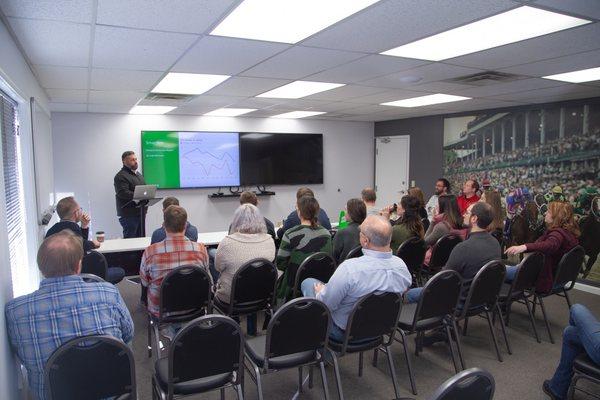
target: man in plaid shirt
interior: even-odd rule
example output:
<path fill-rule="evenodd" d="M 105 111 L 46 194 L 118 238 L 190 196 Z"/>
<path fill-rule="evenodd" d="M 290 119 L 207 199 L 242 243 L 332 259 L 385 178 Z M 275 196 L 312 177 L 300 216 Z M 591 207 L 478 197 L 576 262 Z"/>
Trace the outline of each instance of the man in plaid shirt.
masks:
<path fill-rule="evenodd" d="M 143 286 L 147 288 L 147 305 L 149 312 L 158 317 L 160 301 L 159 296 L 160 286 L 164 277 L 172 270 L 182 265 L 196 265 L 208 270 L 208 257 L 206 249 L 203 244 L 191 241 L 184 236 L 187 222 L 187 213 L 183 207 L 172 205 L 165 209 L 163 225 L 167 235 L 165 240 L 151 245 L 144 251 L 140 268 L 140 277 Z"/>
<path fill-rule="evenodd" d="M 27 369 L 31 389 L 36 399 L 46 399 L 43 373 L 45 363 L 53 352 L 65 342 L 78 337 L 90 335 L 110 335 L 127 343 L 132 340 L 134 331 L 133 321 L 117 288 L 109 283 L 85 283 L 79 275 L 83 254 L 82 239 L 66 229 L 45 239 L 38 250 L 37 259 L 38 266 L 45 278 L 36 292 L 14 299 L 7 303 L 5 311 L 9 338 L 12 346 Z"/>

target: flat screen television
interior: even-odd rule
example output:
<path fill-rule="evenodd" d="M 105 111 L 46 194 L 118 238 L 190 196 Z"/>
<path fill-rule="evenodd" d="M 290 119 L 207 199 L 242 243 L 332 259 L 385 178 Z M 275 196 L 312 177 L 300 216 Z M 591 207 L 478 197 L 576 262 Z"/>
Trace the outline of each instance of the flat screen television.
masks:
<path fill-rule="evenodd" d="M 308 184 L 323 184 L 323 134 L 302 134 L 260 133 L 250 132 L 248 133 L 240 133 L 240 162 L 241 166 L 240 177 L 241 185 L 285 185 Z"/>

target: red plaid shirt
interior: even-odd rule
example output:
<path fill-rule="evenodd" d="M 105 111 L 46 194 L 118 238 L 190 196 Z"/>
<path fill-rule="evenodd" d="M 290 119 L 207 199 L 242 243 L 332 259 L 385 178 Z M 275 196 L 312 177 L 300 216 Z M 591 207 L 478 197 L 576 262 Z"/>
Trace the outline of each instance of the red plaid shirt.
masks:
<path fill-rule="evenodd" d="M 196 265 L 204 268 L 208 268 L 208 255 L 205 247 L 203 244 L 191 241 L 183 235 L 169 236 L 163 241 L 150 245 L 143 253 L 140 269 L 140 277 L 143 285 L 148 287 L 148 310 L 154 315 L 158 316 L 160 301 L 159 297 L 160 287 L 163 279 L 170 271 L 179 266 L 186 265 Z"/>

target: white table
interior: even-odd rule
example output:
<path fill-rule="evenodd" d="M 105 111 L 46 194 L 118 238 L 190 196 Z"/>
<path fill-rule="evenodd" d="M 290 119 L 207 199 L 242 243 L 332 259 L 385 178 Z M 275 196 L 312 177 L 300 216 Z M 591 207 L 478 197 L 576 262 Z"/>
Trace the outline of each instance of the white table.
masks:
<path fill-rule="evenodd" d="M 150 245 L 151 239 L 150 237 L 141 237 L 139 238 L 117 239 L 105 240 L 97 250 L 98 251 L 104 254 L 110 253 L 125 252 L 138 251 L 145 250 Z M 218 245 L 222 239 L 226 237 L 228 233 L 227 231 L 215 232 L 199 233 L 198 238 L 198 242 L 208 246 Z"/>

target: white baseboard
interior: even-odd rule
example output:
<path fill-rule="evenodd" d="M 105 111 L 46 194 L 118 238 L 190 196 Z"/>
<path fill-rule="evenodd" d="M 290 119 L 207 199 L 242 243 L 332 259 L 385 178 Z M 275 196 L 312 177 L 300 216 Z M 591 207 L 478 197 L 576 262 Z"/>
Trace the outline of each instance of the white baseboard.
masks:
<path fill-rule="evenodd" d="M 598 295 L 600 295 L 600 287 L 579 283 L 575 283 L 574 288 L 575 289 L 579 290 Z"/>

